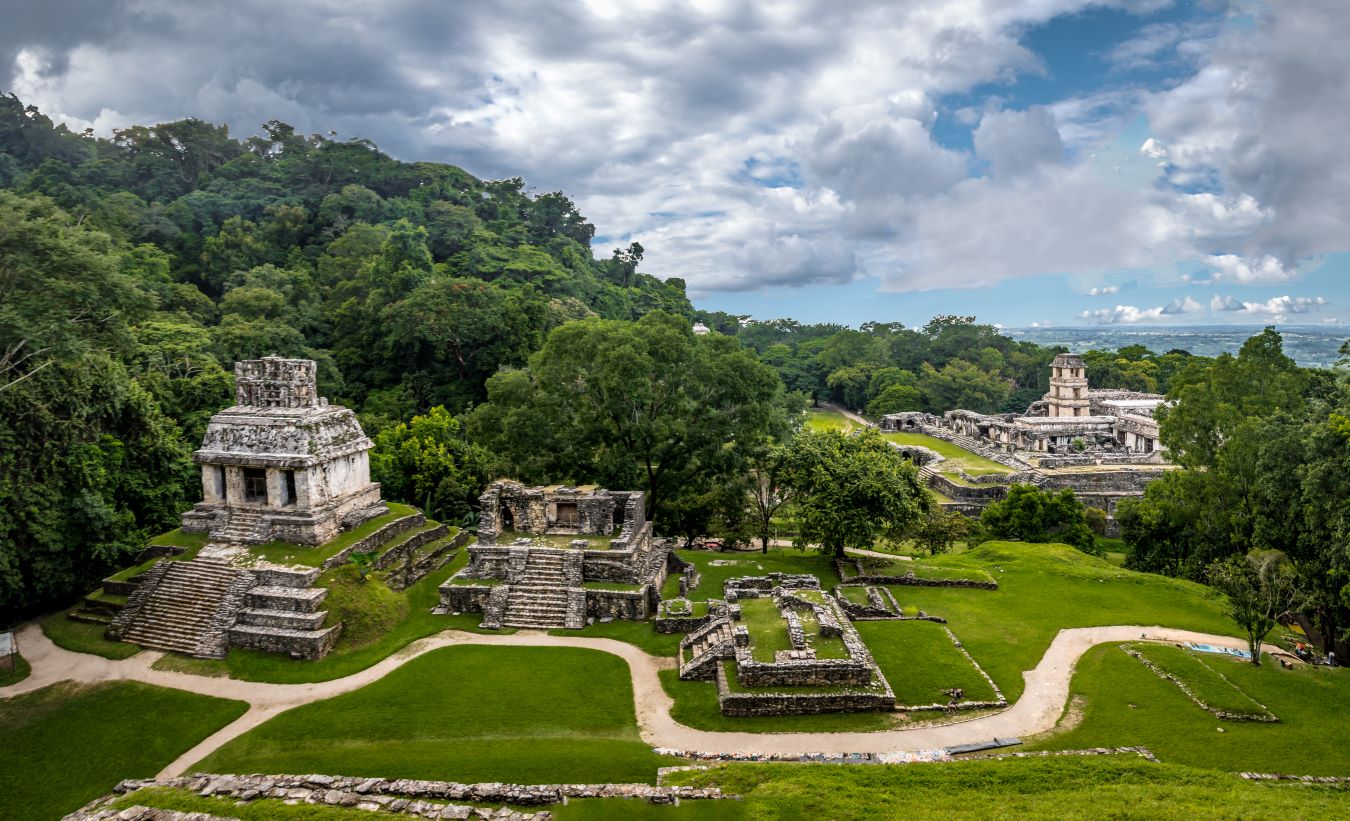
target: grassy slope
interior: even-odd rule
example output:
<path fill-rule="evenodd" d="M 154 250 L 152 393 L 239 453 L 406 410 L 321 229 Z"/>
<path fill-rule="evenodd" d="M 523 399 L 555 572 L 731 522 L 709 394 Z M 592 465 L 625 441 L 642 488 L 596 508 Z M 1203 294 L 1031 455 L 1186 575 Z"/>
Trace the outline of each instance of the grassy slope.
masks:
<path fill-rule="evenodd" d="M 854 623 L 893 690 L 898 704 L 919 706 L 947 702 L 948 698 L 941 690 L 957 687 L 964 689 L 966 700 L 993 700 L 994 693 L 985 680 L 953 644 L 941 625 L 926 621 L 876 621 Z"/>
<path fill-rule="evenodd" d="M 0 702 L 0 797 L 0 815 L 11 821 L 54 819 L 111 790 L 120 779 L 150 777 L 191 747 L 243 713 L 247 706 L 242 702 L 213 698 L 137 683 L 121 682 L 87 686 L 62 683 Z"/>
<path fill-rule="evenodd" d="M 388 502 L 389 512 L 363 523 L 354 529 L 342 533 L 331 541 L 318 547 L 282 542 L 274 542 L 249 548 L 251 552 L 267 561 L 279 564 L 287 564 L 317 567 L 325 560 L 389 523 L 415 513 L 416 509 L 410 505 Z"/>
<path fill-rule="evenodd" d="M 196 766 L 197 770 L 225 772 L 309 772 L 472 781 L 504 780 L 534 783 L 654 780 L 656 768 L 674 761 L 656 756 L 638 737 L 629 672 L 623 660 L 601 652 L 567 648 L 499 648 L 466 646 L 441 649 L 416 659 L 377 682 L 360 690 L 286 712 L 229 744 Z"/>
<path fill-rule="evenodd" d="M 1172 645 L 1141 644 L 1132 648 L 1165 672 L 1183 682 L 1195 697 L 1210 708 L 1239 715 L 1266 716 L 1266 711 L 1249 696 L 1219 672 L 1219 666 L 1224 660 L 1215 657 L 1213 664 L 1194 653 Z"/>
<path fill-rule="evenodd" d="M 816 431 L 838 430 L 846 432 L 860 426 L 856 422 L 839 412 L 820 408 L 807 409 L 803 427 L 809 430 Z"/>
<path fill-rule="evenodd" d="M 1237 636 L 1235 625 L 1224 615 L 1221 600 L 1212 590 L 1194 583 L 1120 569 L 1065 545 L 989 542 L 967 553 L 929 560 L 935 566 L 976 568 L 989 571 L 1001 587 L 997 590 L 893 586 L 891 590 L 902 605 L 916 607 L 945 618 L 974 658 L 991 675 L 1011 702 L 1021 695 L 1024 684 L 1021 672 L 1036 665 L 1060 628 L 1126 624 L 1159 625 Z"/>
<path fill-rule="evenodd" d="M 936 464 L 936 468 L 944 474 L 950 472 L 954 474 L 956 468 L 963 469 L 967 474 L 974 475 L 1012 473 L 1013 469 L 949 442 L 926 434 L 906 432 L 882 433 L 884 438 L 897 444 L 922 446 L 938 453 L 946 459 Z"/>
<path fill-rule="evenodd" d="M 754 819 L 828 819 L 844 821 L 881 818 L 928 819 L 973 818 L 1135 818 L 1139 819 L 1322 818 L 1345 817 L 1350 811 L 1350 791 L 1324 787 L 1261 784 L 1242 781 L 1236 775 L 1197 771 L 1183 766 L 1149 763 L 1135 757 L 1115 756 L 1107 758 L 1070 757 L 893 766 L 825 766 L 805 764 L 729 764 L 707 770 L 675 773 L 669 782 L 715 786 L 743 796 L 747 817 Z"/>
<path fill-rule="evenodd" d="M 1160 678 L 1114 646 L 1100 646 L 1084 656 L 1073 679 L 1072 693 L 1083 701 L 1081 722 L 1069 730 L 1036 740 L 1032 749 L 1069 749 L 1099 745 L 1144 745 L 1165 761 L 1224 770 L 1350 776 L 1350 759 L 1345 750 L 1345 728 L 1350 726 L 1350 673 L 1322 668 L 1283 669 L 1268 660 L 1260 669 L 1243 662 L 1217 658 L 1212 662 L 1223 674 L 1280 718 L 1278 724 L 1221 721 L 1192 703 L 1175 685 Z"/>

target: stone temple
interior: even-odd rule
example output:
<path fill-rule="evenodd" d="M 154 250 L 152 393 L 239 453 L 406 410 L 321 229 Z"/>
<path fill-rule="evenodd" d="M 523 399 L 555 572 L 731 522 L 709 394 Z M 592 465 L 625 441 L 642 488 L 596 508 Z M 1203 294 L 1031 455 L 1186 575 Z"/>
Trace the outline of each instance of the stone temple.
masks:
<path fill-rule="evenodd" d="M 469 564 L 440 587 L 441 613 L 482 612 L 484 628 L 581 628 L 592 620 L 643 619 L 654 613 L 660 602 L 660 589 L 667 573 L 670 551 L 667 542 L 653 538 L 651 522 L 645 518 L 645 493 L 565 486 L 528 487 L 512 480 L 498 480 L 480 496 L 481 509 L 477 543 L 468 547 Z"/>
<path fill-rule="evenodd" d="M 1119 500 L 1142 495 L 1144 486 L 1170 468 L 1160 443 L 1154 411 L 1167 400 L 1162 395 L 1128 391 L 1091 389 L 1081 355 L 1064 353 L 1052 360 L 1048 392 L 1021 414 L 985 414 L 962 409 L 949 410 L 941 416 L 920 412 L 890 413 L 879 422 L 881 431 L 919 433 L 948 441 L 1007 467 L 1008 473 L 973 476 L 941 469 L 942 457 L 930 449 L 908 443 L 900 447 L 919 464 L 931 487 L 948 500 L 944 505 L 975 515 L 990 502 L 1002 498 L 1011 483 L 1031 483 L 1050 490 L 1071 489 L 1086 504 L 1104 509 L 1108 515 L 1108 533 L 1115 533 L 1114 510 Z"/>
<path fill-rule="evenodd" d="M 192 457 L 201 467 L 203 501 L 182 516 L 184 532 L 208 532 L 214 542 L 263 543 L 275 540 L 314 545 L 330 541 L 340 530 L 386 512 L 377 485 L 370 481 L 368 454 L 374 444 L 366 437 L 353 410 L 331 405 L 317 394 L 315 362 L 271 357 L 235 363 L 236 404 L 211 417 L 202 446 Z"/>
<path fill-rule="evenodd" d="M 314 361 L 271 358 L 236 363 L 236 403 L 213 416 L 194 458 L 200 466 L 204 500 L 182 515 L 182 533 L 204 534 L 206 538 L 177 535 L 178 540 L 148 545 L 134 573 L 119 573 L 104 580 L 102 590 L 88 597 L 79 618 L 107 624 L 108 638 L 206 658 L 221 658 L 236 647 L 311 659 L 323 658 L 336 644 L 344 625 L 322 607 L 329 589 L 315 586 L 325 572 L 346 566 L 356 550 L 373 557 L 374 569 L 391 589 L 403 589 L 448 562 L 459 544 L 443 524 L 428 522 L 423 514 L 404 505 L 393 511 L 380 499 L 380 487 L 370 481 L 368 455 L 372 447 L 352 410 L 332 405 L 318 395 Z"/>

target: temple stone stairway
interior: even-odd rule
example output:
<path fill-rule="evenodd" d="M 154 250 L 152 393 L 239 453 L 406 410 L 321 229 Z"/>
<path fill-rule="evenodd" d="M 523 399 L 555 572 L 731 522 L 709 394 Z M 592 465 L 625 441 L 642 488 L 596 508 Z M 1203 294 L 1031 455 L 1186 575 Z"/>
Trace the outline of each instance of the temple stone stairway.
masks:
<path fill-rule="evenodd" d="M 569 593 L 565 582 L 563 554 L 559 551 L 532 550 L 520 578 L 511 582 L 510 596 L 502 624 L 509 627 L 544 629 L 559 629 L 567 627 Z"/>
<path fill-rule="evenodd" d="M 679 675 L 682 680 L 709 680 L 716 677 L 716 665 L 722 659 L 731 657 L 734 639 L 732 622 L 726 618 L 718 618 L 682 638 L 679 654 Z"/>
<path fill-rule="evenodd" d="M 210 531 L 210 538 L 212 542 L 228 544 L 242 544 L 259 543 L 268 541 L 262 531 L 263 517 L 260 513 L 242 510 L 233 510 L 218 516 Z"/>
<path fill-rule="evenodd" d="M 151 580 L 135 594 L 126 611 L 128 617 L 121 627 L 121 639 L 148 648 L 194 655 L 215 655 L 214 648 L 218 644 L 223 655 L 223 632 L 217 616 L 223 607 L 228 608 L 227 597 L 248 579 L 241 579 L 241 572 L 220 559 L 198 558 L 191 561 L 163 561 L 156 568 L 157 579 Z"/>

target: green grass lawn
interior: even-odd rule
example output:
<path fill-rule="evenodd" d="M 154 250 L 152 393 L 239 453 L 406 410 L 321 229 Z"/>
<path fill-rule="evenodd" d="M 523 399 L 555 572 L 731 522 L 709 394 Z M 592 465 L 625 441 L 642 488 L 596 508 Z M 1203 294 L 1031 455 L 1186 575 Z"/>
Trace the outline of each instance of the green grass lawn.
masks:
<path fill-rule="evenodd" d="M 967 649 L 998 684 L 1010 701 L 1016 700 L 1024 686 L 1022 671 L 1034 667 L 1060 628 L 1123 624 L 1158 625 L 1236 636 L 1239 630 L 1225 615 L 1220 595 L 1197 583 L 1121 569 L 1064 545 L 1003 542 L 988 542 L 966 553 L 927 560 L 933 567 L 972 568 L 989 572 L 999 584 L 999 590 L 894 586 L 890 589 L 901 603 L 946 618 Z"/>
<path fill-rule="evenodd" d="M 1157 667 L 1185 684 L 1194 696 L 1209 708 L 1233 714 L 1263 717 L 1269 712 L 1219 672 L 1218 665 L 1200 657 L 1200 655 L 1176 646 L 1141 643 L 1131 648 Z M 1215 657 L 1214 661 L 1222 663 L 1221 659 Z"/>
<path fill-rule="evenodd" d="M 1012 473 L 1013 469 L 947 441 L 925 434 L 908 432 L 882 433 L 884 438 L 897 444 L 922 446 L 938 453 L 946 460 L 937 464 L 935 469 L 944 474 L 950 473 L 955 475 L 958 468 L 973 476 L 978 475 Z"/>
<path fill-rule="evenodd" d="M 11 671 L 0 671 L 0 687 L 4 687 L 19 683 L 28 677 L 31 672 L 31 667 L 21 654 L 15 654 L 14 659 L 14 669 Z"/>
<path fill-rule="evenodd" d="M 1286 671 L 1269 659 L 1259 668 L 1238 660 L 1214 659 L 1211 663 L 1241 689 L 1266 706 L 1281 720 L 1277 723 L 1223 721 L 1200 709 L 1173 684 L 1164 680 L 1112 644 L 1093 648 L 1079 663 L 1071 686 L 1075 699 L 1081 700 L 1081 721 L 1070 729 L 1035 740 L 1030 749 L 1068 749 L 1104 745 L 1145 745 L 1164 761 L 1221 770 L 1350 776 L 1350 756 L 1346 752 L 1346 728 L 1350 726 L 1350 675 L 1344 670 L 1304 667 Z"/>
<path fill-rule="evenodd" d="M 44 616 L 40 621 L 44 634 L 57 646 L 73 652 L 89 653 L 111 659 L 121 659 L 129 657 L 141 651 L 138 646 L 123 642 L 107 640 L 104 636 L 106 625 L 75 621 L 67 617 L 71 611 L 81 609 L 79 604 L 69 610 L 62 611 Z"/>
<path fill-rule="evenodd" d="M 106 793 L 122 778 L 149 778 L 205 737 L 242 715 L 248 706 L 242 702 L 220 699 L 132 682 L 116 682 L 89 686 L 61 683 L 0 702 L 0 815 L 11 821 L 50 821 Z"/>
<path fill-rule="evenodd" d="M 705 681 L 681 681 L 677 671 L 672 669 L 659 672 L 663 688 L 675 701 L 671 714 L 678 723 L 698 729 L 720 731 L 773 733 L 778 732 L 866 732 L 895 728 L 897 724 L 897 713 L 845 713 L 768 717 L 745 717 L 723 716 L 720 711 L 716 683 Z"/>
<path fill-rule="evenodd" d="M 965 690 L 965 700 L 989 701 L 995 699 L 995 693 L 985 680 L 952 643 L 942 625 L 927 621 L 873 621 L 854 623 L 895 694 L 897 704 L 903 706 L 923 706 L 950 701 L 942 690 L 959 687 Z"/>
<path fill-rule="evenodd" d="M 690 593 L 691 598 L 722 598 L 724 581 L 732 577 L 765 575 L 770 572 L 815 575 L 828 590 L 840 581 L 832 560 L 819 551 L 790 548 L 771 548 L 768 553 L 752 552 L 676 551 L 680 558 L 698 566 L 701 579 L 699 586 Z M 713 562 L 724 562 L 718 566 Z"/>
<path fill-rule="evenodd" d="M 845 432 L 859 427 L 858 423 L 838 411 L 821 408 L 812 408 L 805 412 L 804 427 L 809 430 L 818 431 L 838 430 Z"/>
<path fill-rule="evenodd" d="M 402 592 L 392 592 L 376 577 L 360 584 L 353 568 L 345 566 L 326 572 L 317 585 L 329 587 L 330 593 L 324 605 L 330 612 L 330 618 L 350 619 L 338 643 L 329 655 L 318 661 L 297 660 L 278 654 L 233 648 L 225 660 L 209 660 L 170 655 L 155 663 L 154 668 L 214 675 L 225 675 L 242 680 L 293 683 L 325 681 L 346 676 L 371 666 L 417 639 L 448 629 L 480 632 L 481 614 L 468 613 L 457 616 L 432 614 L 431 610 L 439 601 L 438 586 L 467 562 L 467 551 L 463 551 L 448 564 Z"/>
<path fill-rule="evenodd" d="M 747 628 L 750 637 L 751 655 L 756 661 L 772 663 L 778 651 L 787 651 L 793 649 L 787 630 L 787 624 L 773 599 L 765 597 L 746 599 L 739 601 L 742 613 L 741 623 Z"/>
<path fill-rule="evenodd" d="M 677 762 L 653 754 L 638 736 L 628 667 L 622 659 L 602 652 L 569 648 L 519 648 L 465 646 L 440 649 L 415 659 L 384 678 L 357 691 L 288 711 L 227 745 L 194 767 L 208 772 L 323 773 L 468 781 L 509 781 L 525 783 L 654 781 L 656 768 Z"/>
<path fill-rule="evenodd" d="M 869 821 L 877 818 L 942 821 L 953 818 L 1210 819 L 1254 818 L 1332 818 L 1350 815 L 1350 790 L 1324 786 L 1249 783 L 1232 774 L 1201 771 L 1181 766 L 1150 763 L 1133 756 L 1111 756 L 962 761 L 898 766 L 825 766 L 810 764 L 729 764 L 671 774 L 667 783 L 717 787 L 743 797 L 747 817 L 758 819 Z"/>
<path fill-rule="evenodd" d="M 912 560 L 891 560 L 865 557 L 860 560 L 867 575 L 884 576 L 907 576 L 912 574 L 919 579 L 940 581 L 969 580 L 983 582 L 994 581 L 993 577 L 986 571 L 966 566 L 950 566 L 928 562 L 927 558 Z"/>
<path fill-rule="evenodd" d="M 393 521 L 416 513 L 416 507 L 388 501 L 389 512 L 366 522 L 351 530 L 342 533 L 331 541 L 321 546 L 310 546 L 278 541 L 251 547 L 250 552 L 266 561 L 278 564 L 318 567 L 327 559 Z"/>
<path fill-rule="evenodd" d="M 617 619 L 611 622 L 605 623 L 597 622 L 579 630 L 562 629 L 549 631 L 550 635 L 609 638 L 635 645 L 651 655 L 673 658 L 677 653 L 682 634 L 672 634 L 656 633 L 652 620 L 637 621 Z"/>

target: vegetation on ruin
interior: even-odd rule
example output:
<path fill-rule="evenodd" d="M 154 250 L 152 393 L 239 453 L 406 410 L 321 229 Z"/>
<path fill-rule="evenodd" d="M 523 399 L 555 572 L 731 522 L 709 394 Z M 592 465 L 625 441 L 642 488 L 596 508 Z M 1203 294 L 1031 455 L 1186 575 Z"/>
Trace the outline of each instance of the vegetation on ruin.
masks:
<path fill-rule="evenodd" d="M 390 501 L 389 512 L 369 520 L 350 530 L 341 533 L 329 542 L 319 546 L 305 545 L 279 541 L 249 547 L 250 553 L 267 562 L 275 564 L 320 567 L 326 560 L 390 523 L 399 519 L 414 515 L 418 512 L 413 506 Z"/>
<path fill-rule="evenodd" d="M 1080 659 L 1071 685 L 1072 703 L 1062 721 L 1063 729 L 1029 741 L 1028 749 L 1076 749 L 1102 745 L 1145 745 L 1165 762 L 1232 772 L 1245 771 L 1350 776 L 1350 761 L 1344 753 L 1345 728 L 1350 720 L 1350 676 L 1322 667 L 1300 665 L 1289 671 L 1273 663 L 1256 666 L 1216 655 L 1204 661 L 1277 716 L 1279 722 L 1225 721 L 1200 708 L 1174 684 L 1163 679 L 1112 644 L 1095 647 Z"/>
<path fill-rule="evenodd" d="M 836 766 L 732 763 L 672 774 L 667 783 L 715 786 L 742 796 L 749 818 L 822 818 L 857 821 L 886 817 L 939 821 L 951 818 L 1063 818 L 1229 819 L 1237 815 L 1249 817 L 1340 817 L 1350 810 L 1350 792 L 1336 787 L 1252 783 L 1230 773 L 1217 773 L 1166 763 L 1154 764 L 1132 755 L 1101 757 L 1063 757 L 886 766 Z"/>
<path fill-rule="evenodd" d="M 4 795 L 3 816 L 14 821 L 46 821 L 57 818 L 104 794 L 123 778 L 148 778 L 215 731 L 242 715 L 248 706 L 242 702 L 215 698 L 133 682 L 115 682 L 84 686 L 64 682 L 0 702 L 0 795 Z"/>
<path fill-rule="evenodd" d="M 674 763 L 655 754 L 638 737 L 629 669 L 623 659 L 597 651 L 567 648 L 516 648 L 459 646 L 432 651 L 408 663 L 378 681 L 353 692 L 290 710 L 231 742 L 194 767 L 198 771 L 256 773 L 326 772 L 384 777 L 529 783 L 653 782 L 656 768 Z"/>
<path fill-rule="evenodd" d="M 935 464 L 934 468 L 945 475 L 950 474 L 959 478 L 958 469 L 971 476 L 995 474 L 1004 474 L 1013 472 L 1012 468 L 975 453 L 953 443 L 926 434 L 909 432 L 882 433 L 883 438 L 896 444 L 920 446 L 936 452 L 944 457 L 944 461 Z"/>

